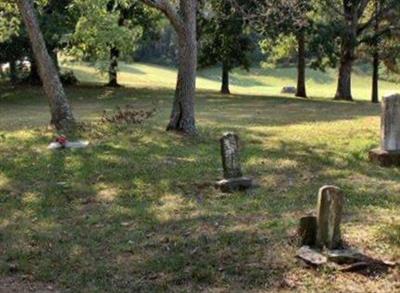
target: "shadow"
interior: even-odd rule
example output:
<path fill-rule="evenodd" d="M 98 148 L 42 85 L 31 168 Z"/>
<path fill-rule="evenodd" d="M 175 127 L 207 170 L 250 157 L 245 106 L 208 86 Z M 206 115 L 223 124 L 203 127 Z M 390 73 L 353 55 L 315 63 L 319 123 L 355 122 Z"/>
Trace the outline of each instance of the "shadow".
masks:
<path fill-rule="evenodd" d="M 333 122 L 333 121 L 357 119 L 361 117 L 376 116 L 380 113 L 380 106 L 366 102 L 340 102 L 323 99 L 305 99 L 268 96 L 237 95 L 223 96 L 211 91 L 198 91 L 197 98 L 197 107 L 200 119 L 200 127 L 203 120 L 212 121 L 213 124 L 224 123 L 235 125 L 238 119 L 243 119 L 242 124 L 269 125 L 275 126 L 284 125 L 292 125 L 302 123 Z M 69 87 L 66 90 L 76 116 L 85 121 L 86 116 L 94 117 L 96 113 L 98 118 L 104 108 L 113 108 L 118 105 L 132 103 L 139 105 L 153 103 L 157 104 L 161 107 L 164 117 L 169 115 L 171 100 L 174 94 L 174 90 L 142 88 L 138 89 L 130 88 L 111 89 L 97 86 L 92 83 L 79 86 Z M 38 113 L 43 117 L 41 125 L 48 122 L 48 111 L 43 111 L 47 106 L 47 101 L 39 87 L 22 87 L 8 88 L 0 85 L 2 91 L 0 97 L 2 120 L 0 124 L 7 123 L 3 130 L 20 128 L 25 119 L 31 126 L 39 126 L 37 117 Z M 28 115 L 23 116 L 17 124 L 12 123 L 20 110 L 29 110 Z M 231 116 L 232 112 L 239 113 Z M 276 113 L 283 113 L 277 116 Z"/>
<path fill-rule="evenodd" d="M 277 79 L 288 80 L 292 80 L 294 86 L 297 80 L 297 71 L 294 65 L 293 67 L 287 67 L 265 68 L 260 68 L 252 69 L 252 73 L 254 71 L 256 75 L 259 75 L 273 77 Z M 329 72 L 323 72 L 309 68 L 306 68 L 306 79 L 308 82 L 311 81 L 320 84 L 330 84 L 336 80 Z"/>
<path fill-rule="evenodd" d="M 249 77 L 252 72 L 252 69 L 248 72 L 240 70 L 233 70 L 230 74 L 229 78 L 230 85 L 234 86 L 247 87 L 265 86 L 269 86 L 267 83 L 255 80 L 254 78 Z M 221 82 L 222 79 L 220 69 L 212 68 L 214 69 L 204 69 L 198 71 L 198 77 L 208 80 L 217 82 Z"/>
<path fill-rule="evenodd" d="M 228 97 L 213 94 L 205 95 L 205 103 L 213 106 L 203 115 L 216 124 L 224 122 L 230 125 L 236 125 L 238 120 L 243 119 L 242 123 L 247 124 L 247 123 L 272 126 L 292 125 L 296 124 L 305 123 L 332 122 L 342 120 L 353 120 L 361 117 L 376 116 L 380 114 L 380 107 L 367 102 L 337 102 L 332 100 L 322 99 L 311 99 L 291 98 L 268 96 L 232 95 Z M 240 114 L 231 115 L 232 112 Z M 276 113 L 282 113 L 282 115 L 276 115 Z"/>
<path fill-rule="evenodd" d="M 45 98 L 35 89 L 26 95 L 23 88 L 18 88 L 1 102 L 1 127 L 7 131 L 5 140 L 0 142 L 0 259 L 0 274 L 5 275 L 22 274 L 38 280 L 54 283 L 59 287 L 73 292 L 86 291 L 202 291 L 222 287 L 229 291 L 279 291 L 289 275 L 302 276 L 303 270 L 295 264 L 293 247 L 287 244 L 290 229 L 296 227 L 299 214 L 315 206 L 318 188 L 326 183 L 340 186 L 346 194 L 346 219 L 363 222 L 365 216 L 362 212 L 372 208 L 399 208 L 400 200 L 397 196 L 400 168 L 385 169 L 374 166 L 367 161 L 366 152 L 376 141 L 377 132 L 367 124 L 376 120 L 355 124 L 359 118 L 377 117 L 379 106 L 362 103 L 342 103 L 320 100 L 306 100 L 260 96 L 237 96 L 223 97 L 211 92 L 199 92 L 197 100 L 199 135 L 192 139 L 164 131 L 172 100 L 173 91 L 157 91 L 149 89 L 120 89 L 113 91 L 89 86 L 67 88 L 74 108 L 84 121 L 95 121 L 103 109 L 129 103 L 141 108 L 157 105 L 157 115 L 139 126 L 91 126 L 81 134 L 92 142 L 88 149 L 51 152 L 45 149 L 54 134 L 42 128 L 33 131 L 29 113 L 37 115 L 46 109 Z M 237 131 L 241 139 L 241 156 L 244 174 L 255 178 L 260 188 L 244 193 L 222 194 L 212 186 L 222 175 L 218 138 L 227 130 Z M 22 121 L 13 128 L 18 113 Z M 10 264 L 16 264 L 16 271 L 10 271 Z M 324 272 L 314 277 L 320 282 Z M 394 247 L 395 243 L 385 240 L 385 244 Z M 40 102 L 31 100 L 37 94 Z"/>
<path fill-rule="evenodd" d="M 63 70 L 71 70 L 82 76 L 83 75 L 87 75 L 85 74 L 96 72 L 100 74 L 94 64 L 90 63 L 73 63 L 71 66 L 71 63 L 67 62 L 63 63 L 62 64 Z M 135 63 L 130 64 L 123 62 L 119 62 L 119 66 L 120 72 L 125 73 L 143 75 L 147 74 L 145 72 L 135 67 Z M 83 67 L 92 69 L 90 71 L 79 69 L 79 67 Z"/>
<path fill-rule="evenodd" d="M 356 256 L 357 260 L 352 261 L 349 265 L 347 261 L 336 261 L 342 267 L 338 270 L 343 273 L 355 273 L 361 275 L 365 277 L 372 278 L 382 277 L 390 272 L 391 268 L 395 267 L 397 264 L 387 262 L 377 259 L 371 257 L 364 254 L 360 254 Z"/>
<path fill-rule="evenodd" d="M 179 288 L 190 282 L 193 287 L 209 286 L 224 279 L 230 280 L 245 290 L 265 285 L 267 279 L 272 288 L 282 277 L 285 265 L 277 258 L 272 268 L 270 253 L 263 264 L 259 263 L 259 255 L 254 255 L 254 249 L 260 250 L 265 243 L 265 235 L 244 231 L 228 232 L 215 223 L 234 224 L 237 219 L 223 214 L 185 217 L 184 214 L 172 216 L 174 209 L 168 211 L 171 200 L 188 212 L 193 201 L 180 192 L 183 180 L 186 186 L 195 175 L 204 178 L 211 172 L 201 167 L 209 152 L 200 141 L 199 153 L 192 159 L 193 154 L 185 147 L 198 141 L 175 140 L 175 146 L 182 146 L 181 150 L 175 150 L 163 143 L 147 141 L 139 132 L 128 138 L 136 147 L 127 149 L 111 141 L 83 150 L 68 150 L 41 152 L 29 149 L 31 145 L 42 145 L 47 137 L 36 137 L 23 142 L 21 155 L 1 161 L 0 172 L 10 180 L 1 192 L 2 201 L 0 220 L 5 224 L 0 226 L 0 249 L 4 252 L 0 258 L 0 267 L 3 274 L 28 274 L 35 279 L 56 282 L 60 287 L 70 290 L 155 290 Z M 12 273 L 7 271 L 11 263 L 17 265 Z M 154 151 L 148 154 L 148 147 Z M 167 194 L 175 194 L 171 199 Z M 169 218 L 164 220 L 163 214 Z"/>

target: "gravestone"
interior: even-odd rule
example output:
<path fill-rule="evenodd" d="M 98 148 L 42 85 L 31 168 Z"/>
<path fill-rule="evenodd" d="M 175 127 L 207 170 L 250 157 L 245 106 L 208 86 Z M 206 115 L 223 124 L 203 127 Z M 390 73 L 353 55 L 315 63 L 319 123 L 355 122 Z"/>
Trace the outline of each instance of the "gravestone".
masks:
<path fill-rule="evenodd" d="M 239 148 L 239 139 L 237 135 L 233 133 L 225 133 L 221 139 L 220 138 L 222 162 L 223 166 L 224 178 L 227 179 L 234 178 L 238 178 L 243 176 L 241 169 L 240 161 Z"/>
<path fill-rule="evenodd" d="M 343 194 L 339 188 L 334 186 L 324 186 L 319 190 L 317 210 L 317 230 L 316 243 L 318 247 L 322 248 L 326 247 L 328 249 L 336 249 L 340 248 L 342 244 L 340 227 L 341 221 L 344 202 L 344 198 Z"/>
<path fill-rule="evenodd" d="M 314 215 L 308 215 L 301 218 L 300 219 L 298 234 L 300 237 L 301 245 L 304 246 L 304 245 L 309 246 L 314 246 L 316 241 L 317 225 L 317 219 Z"/>
<path fill-rule="evenodd" d="M 390 166 L 395 165 L 400 166 L 400 94 L 395 94 L 383 98 L 382 104 L 381 125 L 381 144 L 379 149 L 375 149 L 369 152 L 369 159 L 383 166 Z"/>
<path fill-rule="evenodd" d="M 89 142 L 80 140 L 81 141 L 71 142 L 68 141 L 63 145 L 58 142 L 53 142 L 48 145 L 48 149 L 51 150 L 55 150 L 67 148 L 65 149 L 80 149 L 85 148 L 89 146 Z"/>
<path fill-rule="evenodd" d="M 223 173 L 224 179 L 217 182 L 216 187 L 221 189 L 221 191 L 226 192 L 233 192 L 239 190 L 245 190 L 251 188 L 253 185 L 253 179 L 246 177 L 244 177 L 241 168 L 240 160 L 239 143 L 239 139 L 237 135 L 233 133 L 225 133 L 220 140 L 222 162 L 223 168 Z"/>

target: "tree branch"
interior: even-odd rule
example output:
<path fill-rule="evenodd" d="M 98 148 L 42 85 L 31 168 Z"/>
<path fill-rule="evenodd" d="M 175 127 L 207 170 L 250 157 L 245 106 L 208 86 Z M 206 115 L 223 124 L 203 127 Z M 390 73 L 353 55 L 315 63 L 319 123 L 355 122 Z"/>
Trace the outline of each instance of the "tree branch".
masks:
<path fill-rule="evenodd" d="M 169 0 L 141 0 L 143 3 L 149 6 L 157 9 L 164 13 L 176 30 L 177 32 L 181 32 L 184 28 L 184 24 L 182 19 L 178 13 L 175 7 L 171 3 Z"/>

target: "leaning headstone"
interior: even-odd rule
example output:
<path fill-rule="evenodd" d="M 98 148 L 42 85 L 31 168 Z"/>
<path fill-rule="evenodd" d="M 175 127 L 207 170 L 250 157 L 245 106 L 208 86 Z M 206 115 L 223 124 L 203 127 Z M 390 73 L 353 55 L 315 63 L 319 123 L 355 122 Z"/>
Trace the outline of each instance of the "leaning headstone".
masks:
<path fill-rule="evenodd" d="M 301 246 L 307 245 L 308 246 L 314 246 L 316 242 L 317 224 L 317 219 L 316 217 L 312 215 L 301 217 L 299 225 L 298 234 L 300 237 Z"/>
<path fill-rule="evenodd" d="M 253 185 L 253 180 L 247 177 L 243 177 L 243 174 L 241 168 L 240 160 L 239 143 L 239 139 L 237 135 L 233 133 L 225 133 L 220 140 L 222 162 L 223 166 L 223 171 L 224 179 L 217 182 L 216 187 L 221 189 L 221 191 L 226 192 L 233 192 L 239 190 L 245 190 L 251 188 Z"/>
<path fill-rule="evenodd" d="M 369 159 L 383 166 L 390 166 L 395 165 L 400 166 L 400 94 L 395 94 L 383 98 L 382 106 L 381 123 L 381 145 L 379 149 L 375 149 L 369 152 Z"/>
<path fill-rule="evenodd" d="M 344 202 L 344 198 L 343 194 L 339 188 L 334 186 L 324 186 L 319 190 L 317 210 L 317 234 L 316 243 L 318 247 L 330 249 L 336 249 L 340 248 L 342 244 L 340 227 L 341 221 Z"/>

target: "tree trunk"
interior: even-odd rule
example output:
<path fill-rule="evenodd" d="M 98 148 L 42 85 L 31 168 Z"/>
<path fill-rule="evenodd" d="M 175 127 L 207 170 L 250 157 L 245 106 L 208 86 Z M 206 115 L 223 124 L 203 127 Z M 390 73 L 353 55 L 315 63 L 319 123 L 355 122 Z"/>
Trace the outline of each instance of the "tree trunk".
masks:
<path fill-rule="evenodd" d="M 339 71 L 338 83 L 337 90 L 335 97 L 336 100 L 346 100 L 351 101 L 353 100 L 351 92 L 351 78 L 353 61 L 345 56 L 342 56 L 341 59 Z"/>
<path fill-rule="evenodd" d="M 17 0 L 17 4 L 30 39 L 35 59 L 39 69 L 39 73 L 42 81 L 44 90 L 48 98 L 51 114 L 51 123 L 55 126 L 57 130 L 66 131 L 71 131 L 75 124 L 75 121 L 58 74 L 55 66 L 49 54 L 41 31 L 38 22 L 34 9 L 32 1 L 28 0 Z"/>
<path fill-rule="evenodd" d="M 10 81 L 12 85 L 14 85 L 16 84 L 18 79 L 17 74 L 17 67 L 16 60 L 12 60 L 8 63 L 10 63 Z"/>
<path fill-rule="evenodd" d="M 372 93 L 371 102 L 374 103 L 378 103 L 379 101 L 379 67 L 380 63 L 379 48 L 379 39 L 377 35 L 378 35 L 379 29 L 379 1 L 375 0 L 374 4 L 375 8 L 375 21 L 374 28 L 375 38 L 373 44 L 373 67 L 372 88 Z"/>
<path fill-rule="evenodd" d="M 379 91 L 378 87 L 379 83 L 379 65 L 380 63 L 379 54 L 376 47 L 376 51 L 374 52 L 373 61 L 373 69 L 372 88 L 372 95 L 371 99 L 372 103 L 378 103 L 379 101 Z"/>
<path fill-rule="evenodd" d="M 306 69 L 305 45 L 305 36 L 303 31 L 302 31 L 297 34 L 298 49 L 298 62 L 297 67 L 298 71 L 297 82 L 297 89 L 296 96 L 299 97 L 307 98 L 306 89 L 306 83 L 305 79 Z"/>
<path fill-rule="evenodd" d="M 177 32 L 178 36 L 179 50 L 179 62 L 178 75 L 175 96 L 170 121 L 167 127 L 167 130 L 177 131 L 185 134 L 192 135 L 197 133 L 195 122 L 195 110 L 194 110 L 196 86 L 197 58 L 196 22 L 196 16 L 197 0 L 181 0 L 180 4 L 180 8 L 183 20 L 183 24 Z"/>
<path fill-rule="evenodd" d="M 229 68 L 226 63 L 227 62 L 223 62 L 222 65 L 222 79 L 221 94 L 230 94 L 229 83 Z"/>
<path fill-rule="evenodd" d="M 359 16 L 358 13 L 359 11 L 352 6 L 348 4 L 348 1 L 343 1 L 343 14 L 347 25 L 344 29 L 343 34 L 341 38 L 341 51 L 339 72 L 337 90 L 335 97 L 336 100 L 343 100 L 352 101 L 351 80 L 352 71 L 353 63 L 355 59 L 355 49 L 357 42 Z"/>
<path fill-rule="evenodd" d="M 118 66 L 119 50 L 116 48 L 111 48 L 110 53 L 110 64 L 108 73 L 109 75 L 109 81 L 107 85 L 109 87 L 120 87 L 120 85 L 118 83 L 117 76 Z"/>

